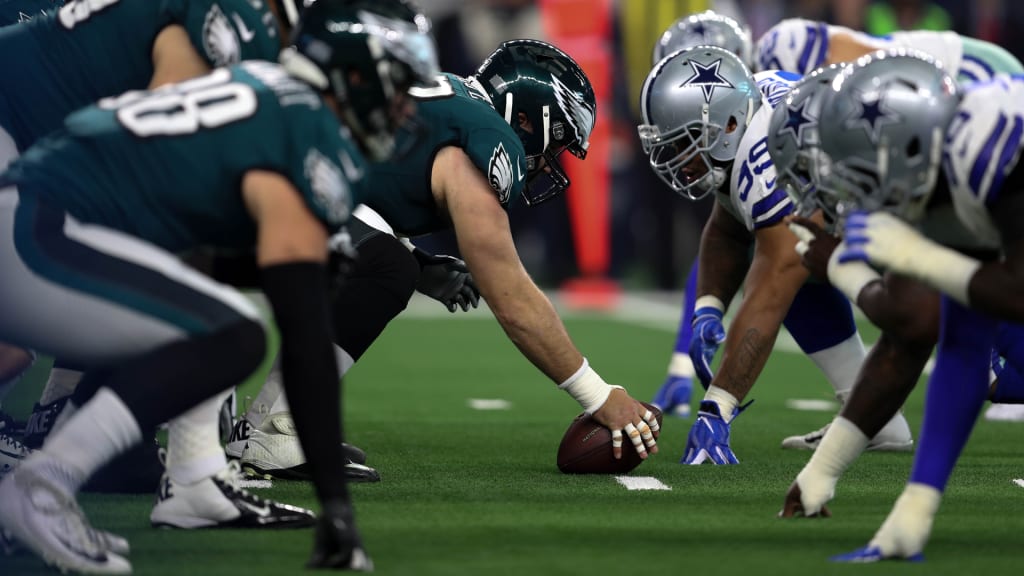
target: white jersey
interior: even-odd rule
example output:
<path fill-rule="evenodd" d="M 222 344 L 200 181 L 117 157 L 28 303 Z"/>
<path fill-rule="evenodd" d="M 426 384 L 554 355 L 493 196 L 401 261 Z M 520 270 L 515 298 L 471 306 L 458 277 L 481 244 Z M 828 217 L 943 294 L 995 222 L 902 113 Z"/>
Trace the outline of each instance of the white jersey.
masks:
<path fill-rule="evenodd" d="M 793 18 L 781 21 L 766 32 L 759 40 L 756 47 L 756 66 L 758 70 L 782 70 L 806 75 L 825 64 L 829 50 L 831 38 L 838 33 L 845 33 L 856 37 L 859 41 L 879 49 L 902 47 L 920 50 L 939 60 L 948 70 L 959 71 L 963 58 L 963 42 L 958 34 L 950 32 L 916 31 L 897 32 L 885 37 L 875 37 L 840 26 L 835 26 L 817 21 Z"/>
<path fill-rule="evenodd" d="M 1024 77 L 1000 75 L 993 80 L 973 85 L 965 92 L 957 113 L 946 134 L 943 153 L 943 170 L 949 186 L 956 217 L 973 242 L 965 248 L 1001 249 L 1001 236 L 990 215 L 991 205 L 1000 193 L 1005 179 L 1016 166 L 1024 143 Z M 935 231 L 941 226 L 926 223 L 925 232 L 940 242 L 959 245 Z"/>
<path fill-rule="evenodd" d="M 793 211 L 792 201 L 783 188 L 776 187 L 776 175 L 775 168 L 768 151 L 767 136 L 772 110 L 788 93 L 793 84 L 801 78 L 797 74 L 775 71 L 765 71 L 754 76 L 761 94 L 761 106 L 753 116 L 738 146 L 736 156 L 727 185 L 729 193 L 716 192 L 717 199 L 730 213 L 744 224 L 748 230 L 753 231 L 776 224 Z"/>

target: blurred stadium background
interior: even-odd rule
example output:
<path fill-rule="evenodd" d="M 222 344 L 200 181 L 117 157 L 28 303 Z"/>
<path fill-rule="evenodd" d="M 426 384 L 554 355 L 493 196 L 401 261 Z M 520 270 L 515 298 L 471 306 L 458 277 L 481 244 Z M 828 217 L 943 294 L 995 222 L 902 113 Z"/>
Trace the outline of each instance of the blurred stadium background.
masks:
<path fill-rule="evenodd" d="M 648 169 L 636 136 L 638 92 L 651 64 L 651 48 L 662 31 L 679 16 L 709 8 L 738 18 L 751 27 L 754 39 L 784 17 L 801 17 L 824 20 L 881 36 L 898 29 L 947 29 L 1000 44 L 1020 58 L 1024 57 L 1024 23 L 1024 2 L 1003 0 L 421 0 L 422 7 L 433 18 L 444 70 L 468 75 L 502 39 L 533 36 L 554 42 L 578 59 L 591 78 L 598 96 L 598 117 L 593 151 L 583 163 L 567 158 L 574 182 L 568 195 L 536 208 L 519 207 L 511 215 L 521 256 L 536 281 L 550 288 L 567 286 L 601 294 L 613 286 L 629 289 L 680 290 L 696 252 L 702 226 L 710 207 L 710 198 L 697 204 L 677 197 Z M 430 238 L 417 241 L 450 254 L 455 250 L 450 238 Z"/>

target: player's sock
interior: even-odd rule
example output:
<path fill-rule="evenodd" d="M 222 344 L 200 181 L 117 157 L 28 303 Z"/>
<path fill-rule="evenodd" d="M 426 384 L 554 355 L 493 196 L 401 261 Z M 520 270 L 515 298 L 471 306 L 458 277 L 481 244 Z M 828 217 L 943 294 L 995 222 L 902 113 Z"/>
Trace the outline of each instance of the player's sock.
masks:
<path fill-rule="evenodd" d="M 227 466 L 226 456 L 220 444 L 218 425 L 221 406 L 232 391 L 228 389 L 210 398 L 169 422 L 167 460 L 166 464 L 167 472 L 173 481 L 183 484 L 192 484 L 215 474 Z"/>
<path fill-rule="evenodd" d="M 918 446 L 910 479 L 914 483 L 925 484 L 942 491 L 970 434 L 988 391 L 988 378 L 991 352 L 996 328 L 995 321 L 964 308 L 959 304 L 943 296 L 942 301 L 942 326 L 935 367 L 929 380 L 923 421 Z"/>
<path fill-rule="evenodd" d="M 108 388 L 102 387 L 93 398 L 74 414 L 62 428 L 51 436 L 42 450 L 43 457 L 51 458 L 59 462 L 62 473 L 54 475 L 67 494 L 75 494 L 89 476 L 115 457 L 141 441 L 142 433 L 138 422 L 131 411 L 117 394 Z"/>
<path fill-rule="evenodd" d="M 68 365 L 57 359 L 54 363 L 39 401 L 39 405 L 46 405 L 72 394 L 75 390 L 82 378 L 82 372 Z"/>
<path fill-rule="evenodd" d="M 685 288 L 682 313 L 674 349 L 673 366 L 670 366 L 670 374 L 693 377 L 694 376 L 692 362 L 689 363 L 689 374 L 673 372 L 676 362 L 674 358 L 678 356 L 683 356 L 689 359 L 689 350 L 692 337 L 692 324 L 694 312 L 697 288 L 698 265 L 695 261 L 690 271 Z"/>
<path fill-rule="evenodd" d="M 906 487 L 883 524 L 868 545 L 868 548 L 878 548 L 883 558 L 895 557 L 913 559 L 919 559 L 930 535 L 934 518 L 941 502 L 942 494 L 932 486 L 910 482 Z"/>
<path fill-rule="evenodd" d="M 850 303 L 844 295 L 830 285 L 808 282 L 803 285 L 797 294 L 784 320 L 784 324 L 799 346 L 823 372 L 841 401 L 850 393 L 866 354 L 854 321 Z"/>
<path fill-rule="evenodd" d="M 815 514 L 832 497 L 837 481 L 849 466 L 867 447 L 869 439 L 856 425 L 841 416 L 836 416 L 811 458 L 797 477 L 802 494 L 806 514 Z"/>
<path fill-rule="evenodd" d="M 703 400 L 716 402 L 719 407 L 721 416 L 727 424 L 734 418 L 739 402 L 736 397 L 727 391 L 712 384 L 708 389 Z"/>
<path fill-rule="evenodd" d="M 245 414 L 245 418 L 253 428 L 261 427 L 267 415 L 290 411 L 281 378 L 280 355 L 275 360 L 261 390 Z M 339 376 L 343 377 L 355 365 L 355 359 L 341 347 L 336 345 L 335 353 Z"/>

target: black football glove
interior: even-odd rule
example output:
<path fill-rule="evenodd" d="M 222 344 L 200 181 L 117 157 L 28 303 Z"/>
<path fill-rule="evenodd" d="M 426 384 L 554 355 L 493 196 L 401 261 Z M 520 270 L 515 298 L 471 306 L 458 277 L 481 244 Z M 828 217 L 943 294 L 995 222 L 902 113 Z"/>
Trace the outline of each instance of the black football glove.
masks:
<path fill-rule="evenodd" d="M 418 248 L 414 248 L 413 253 L 420 265 L 421 271 L 416 286 L 417 291 L 439 301 L 447 307 L 449 311 L 454 313 L 460 306 L 463 311 L 468 311 L 470 307 L 477 308 L 480 294 L 464 261 L 455 257 L 444 255 L 432 255 Z"/>

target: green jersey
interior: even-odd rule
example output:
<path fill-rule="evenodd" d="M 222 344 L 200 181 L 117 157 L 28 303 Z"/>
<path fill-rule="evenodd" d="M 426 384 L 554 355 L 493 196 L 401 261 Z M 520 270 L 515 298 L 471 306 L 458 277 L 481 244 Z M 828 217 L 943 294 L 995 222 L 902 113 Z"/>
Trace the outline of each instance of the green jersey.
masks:
<path fill-rule="evenodd" d="M 44 138 L 18 158 L 0 179 L 16 186 L 23 197 L 34 194 L 86 224 L 97 224 L 122 231 L 176 253 L 201 246 L 240 251 L 256 246 L 257 228 L 245 206 L 240 187 L 245 174 L 253 169 L 281 173 L 293 184 L 313 213 L 332 231 L 349 219 L 353 199 L 360 200 L 366 161 L 317 93 L 273 63 L 250 61 L 154 91 L 129 93 L 80 110 L 68 117 L 65 129 Z"/>
<path fill-rule="evenodd" d="M 486 94 L 472 78 L 464 79 L 448 73 L 438 77 L 439 87 L 427 89 L 414 89 L 409 92 L 417 99 L 416 121 L 399 131 L 396 140 L 396 155 L 391 161 L 371 165 L 372 187 L 362 201 L 376 211 L 400 234 L 410 236 L 426 234 L 451 227 L 447 216 L 440 213 L 432 195 L 431 174 L 434 158 L 438 151 L 447 146 L 460 147 L 488 180 L 498 199 L 505 208 L 521 194 L 525 184 L 526 162 L 523 145 L 510 126 L 494 108 Z"/>
<path fill-rule="evenodd" d="M 276 60 L 280 45 L 275 19 L 263 0 L 70 0 L 67 4 L 21 24 L 0 29 L 0 53 L 5 55 L 0 83 L 0 126 L 12 136 L 19 150 L 24 150 L 40 137 L 56 129 L 68 114 L 103 97 L 147 88 L 153 75 L 152 49 L 158 34 L 168 26 L 177 24 L 185 29 L 193 45 L 211 66 L 227 65 L 246 59 Z"/>

